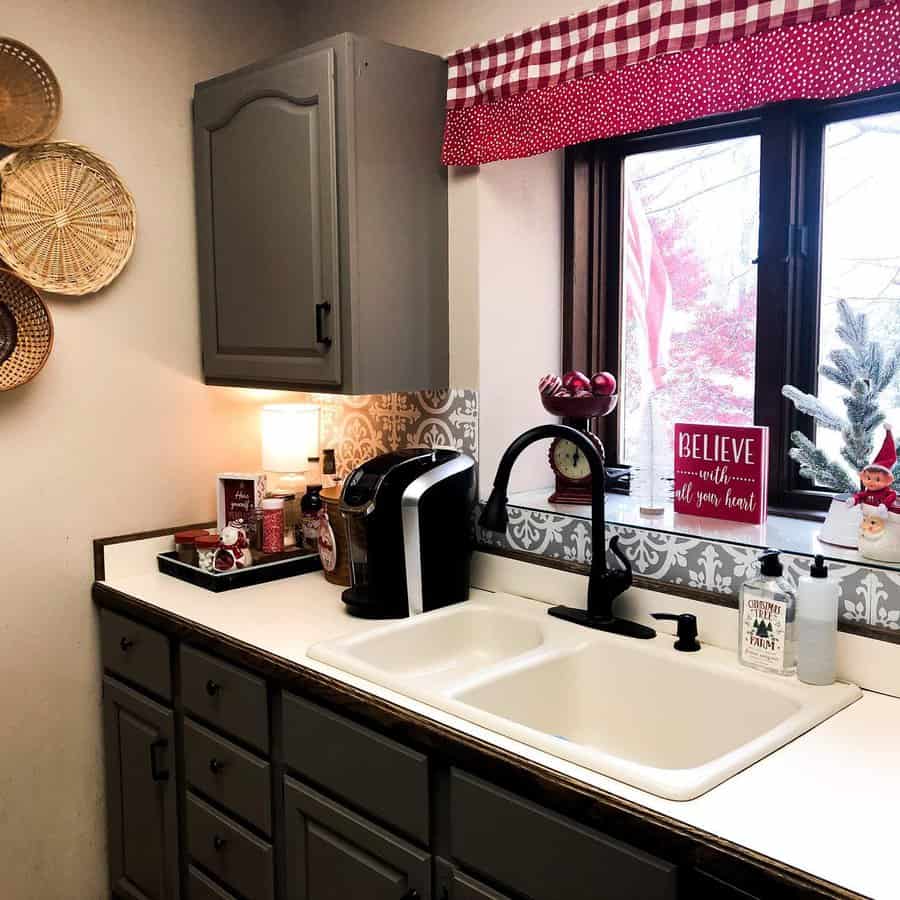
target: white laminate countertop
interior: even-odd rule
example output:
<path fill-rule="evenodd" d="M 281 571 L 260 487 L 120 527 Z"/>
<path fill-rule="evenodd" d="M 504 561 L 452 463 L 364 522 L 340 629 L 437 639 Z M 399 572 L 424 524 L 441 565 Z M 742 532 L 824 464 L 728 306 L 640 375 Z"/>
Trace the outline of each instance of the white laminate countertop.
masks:
<path fill-rule="evenodd" d="M 350 617 L 340 601 L 340 590 L 317 573 L 216 594 L 147 569 L 133 575 L 116 569 L 103 583 L 153 606 L 291 662 L 309 668 L 581 782 L 877 900 L 900 898 L 900 881 L 896 860 L 900 838 L 900 700 L 869 691 L 857 702 L 809 732 L 697 799 L 681 802 L 665 800 L 544 753 L 310 658 L 307 651 L 313 644 L 384 624 Z M 497 601 L 534 604 L 539 601 L 495 595 Z M 473 596 L 490 597 L 484 592 L 473 589 Z"/>

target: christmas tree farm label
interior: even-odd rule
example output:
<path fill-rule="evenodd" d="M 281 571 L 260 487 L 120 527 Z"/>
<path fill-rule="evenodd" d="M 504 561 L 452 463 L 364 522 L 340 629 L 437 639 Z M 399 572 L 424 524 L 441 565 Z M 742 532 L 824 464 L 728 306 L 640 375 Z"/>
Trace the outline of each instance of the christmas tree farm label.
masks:
<path fill-rule="evenodd" d="M 674 508 L 676 513 L 704 516 L 759 525 L 766 520 L 767 506 L 766 499 L 768 464 L 768 428 L 760 426 L 725 426 L 683 423 L 676 423 L 674 439 Z"/>

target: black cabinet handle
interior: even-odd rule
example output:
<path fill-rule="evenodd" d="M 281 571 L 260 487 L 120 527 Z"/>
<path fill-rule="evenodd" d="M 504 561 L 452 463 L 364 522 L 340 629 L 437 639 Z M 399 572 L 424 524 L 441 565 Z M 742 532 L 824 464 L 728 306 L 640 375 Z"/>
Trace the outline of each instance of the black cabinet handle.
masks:
<path fill-rule="evenodd" d="M 152 779 L 157 782 L 165 781 L 169 779 L 170 774 L 168 769 L 163 767 L 159 761 L 159 754 L 168 747 L 168 740 L 164 738 L 160 738 L 150 744 L 149 750 L 150 754 L 150 763 Z"/>
<path fill-rule="evenodd" d="M 324 345 L 327 347 L 332 344 L 332 339 L 324 335 L 324 315 L 331 312 L 331 304 L 328 302 L 316 303 L 315 311 L 316 342 Z"/>
<path fill-rule="evenodd" d="M 417 890 L 413 889 L 409 889 L 399 900 L 420 900 L 420 896 Z"/>
<path fill-rule="evenodd" d="M 221 685 L 211 679 L 206 682 L 205 688 L 207 693 L 210 697 L 216 696 L 221 690 Z"/>
<path fill-rule="evenodd" d="M 222 771 L 225 767 L 225 763 L 215 757 L 210 759 L 209 766 L 210 770 L 213 774 L 217 774 Z"/>
<path fill-rule="evenodd" d="M 213 846 L 216 851 L 220 851 L 224 849 L 227 844 L 227 840 L 218 835 L 214 835 L 213 840 Z"/>
<path fill-rule="evenodd" d="M 123 636 L 120 640 L 119 644 L 120 648 L 123 652 L 128 652 L 134 645 L 134 641 L 128 638 Z"/>

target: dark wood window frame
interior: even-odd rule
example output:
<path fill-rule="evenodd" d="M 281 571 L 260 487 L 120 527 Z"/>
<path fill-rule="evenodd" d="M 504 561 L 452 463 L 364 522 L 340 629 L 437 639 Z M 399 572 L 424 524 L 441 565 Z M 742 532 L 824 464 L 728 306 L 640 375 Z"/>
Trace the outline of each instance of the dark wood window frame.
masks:
<path fill-rule="evenodd" d="M 669 149 L 754 134 L 761 137 L 760 198 L 760 229 L 757 265 L 757 328 L 754 421 L 770 428 L 769 512 L 820 518 L 832 495 L 800 478 L 798 468 L 788 457 L 791 431 L 798 430 L 813 438 L 813 423 L 781 395 L 781 387 L 788 382 L 815 394 L 817 377 L 823 141 L 824 129 L 828 123 L 900 110 L 900 85 L 887 89 L 833 101 L 800 101 L 773 105 L 744 113 L 700 120 L 658 130 L 577 145 L 566 149 L 564 172 L 564 247 L 563 368 L 620 373 L 620 303 L 623 160 L 635 152 Z M 619 460 L 618 411 L 593 423 L 604 444 L 610 465 Z"/>

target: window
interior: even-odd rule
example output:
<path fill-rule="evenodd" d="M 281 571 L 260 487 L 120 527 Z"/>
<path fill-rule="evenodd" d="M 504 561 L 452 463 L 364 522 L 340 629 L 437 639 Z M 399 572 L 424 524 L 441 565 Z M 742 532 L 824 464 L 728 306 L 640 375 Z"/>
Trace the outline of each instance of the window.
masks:
<path fill-rule="evenodd" d="M 564 308 L 565 367 L 618 372 L 621 398 L 616 413 L 595 423 L 611 464 L 628 464 L 646 472 L 648 447 L 656 446 L 656 473 L 672 472 L 672 424 L 678 420 L 767 425 L 770 430 L 770 508 L 798 512 L 823 510 L 830 503 L 829 491 L 802 478 L 788 455 L 791 431 L 800 430 L 833 456 L 841 446 L 840 434 L 820 429 L 781 396 L 781 387 L 789 382 L 841 408 L 840 392 L 816 371 L 835 346 L 836 303 L 843 297 L 855 311 L 869 312 L 871 333 L 892 343 L 900 341 L 900 156 L 900 89 L 837 101 L 781 104 L 759 111 L 573 147 L 566 152 L 566 294 Z M 900 434 L 900 385 L 884 394 L 892 423 Z M 665 378 L 654 378 L 653 363 L 667 362 Z M 650 420 L 656 423 L 654 443 L 646 440 Z M 654 340 L 669 351 L 657 355 Z M 660 306 L 669 312 L 661 323 Z"/>

